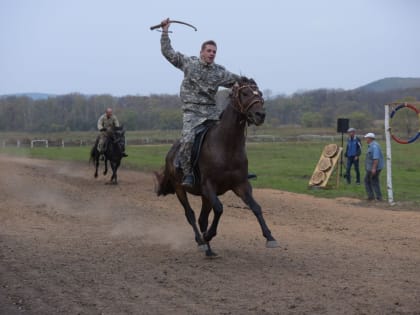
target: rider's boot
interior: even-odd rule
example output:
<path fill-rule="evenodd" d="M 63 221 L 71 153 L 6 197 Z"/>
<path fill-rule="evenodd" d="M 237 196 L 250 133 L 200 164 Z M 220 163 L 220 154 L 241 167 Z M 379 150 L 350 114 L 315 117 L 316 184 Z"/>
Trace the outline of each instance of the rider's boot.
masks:
<path fill-rule="evenodd" d="M 192 143 L 186 142 L 187 143 L 182 143 L 180 153 L 180 162 L 184 175 L 181 186 L 191 188 L 194 186 L 194 176 L 192 170 L 191 160 Z"/>
<path fill-rule="evenodd" d="M 183 178 L 182 184 L 180 184 L 184 187 L 188 188 L 192 188 L 194 185 L 194 176 L 191 174 L 185 174 Z"/>

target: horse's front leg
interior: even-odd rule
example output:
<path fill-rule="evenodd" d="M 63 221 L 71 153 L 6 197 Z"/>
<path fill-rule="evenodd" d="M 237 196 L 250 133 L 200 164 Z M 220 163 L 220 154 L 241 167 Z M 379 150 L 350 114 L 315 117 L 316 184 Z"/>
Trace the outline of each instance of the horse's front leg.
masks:
<path fill-rule="evenodd" d="M 120 164 L 119 162 L 110 162 L 111 168 L 112 170 L 111 183 L 116 184 L 118 184 L 117 179 L 117 170 Z"/>
<path fill-rule="evenodd" d="M 212 206 L 209 200 L 203 196 L 202 197 L 202 206 L 198 222 L 199 222 L 200 229 L 201 233 L 205 233 L 207 231 L 208 225 L 208 220 L 210 212 L 212 208 Z"/>
<path fill-rule="evenodd" d="M 207 233 L 209 215 L 212 209 L 212 206 L 209 200 L 203 196 L 202 197 L 202 206 L 198 222 L 199 224 L 200 230 L 203 235 L 206 231 Z M 206 251 L 210 248 L 208 242 L 204 243 L 204 241 L 202 245 L 200 245 L 200 249 Z"/>
<path fill-rule="evenodd" d="M 248 181 L 246 183 L 238 188 L 233 190 L 244 202 L 244 203 L 250 207 L 257 219 L 259 223 L 262 230 L 263 236 L 267 239 L 266 247 L 270 248 L 274 248 L 279 246 L 277 242 L 273 236 L 272 236 L 271 232 L 266 223 L 262 212 L 261 207 L 255 200 L 252 195 L 252 188 Z"/>
<path fill-rule="evenodd" d="M 108 161 L 106 157 L 107 156 L 104 156 L 104 160 L 105 168 L 103 173 L 104 177 L 107 173 L 108 171 Z"/>

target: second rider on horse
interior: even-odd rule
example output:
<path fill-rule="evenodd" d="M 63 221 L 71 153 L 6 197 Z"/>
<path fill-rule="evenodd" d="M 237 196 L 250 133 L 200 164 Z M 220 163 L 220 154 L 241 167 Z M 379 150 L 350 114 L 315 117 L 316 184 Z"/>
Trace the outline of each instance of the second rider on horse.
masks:
<path fill-rule="evenodd" d="M 104 114 L 100 116 L 97 123 L 97 127 L 100 133 L 98 137 L 98 142 L 97 149 L 100 154 L 104 154 L 105 153 L 107 141 L 108 141 L 114 128 L 117 127 L 121 127 L 117 118 L 113 113 L 112 108 L 107 108 Z M 124 152 L 122 153 L 123 157 L 127 157 L 128 155 Z"/>
<path fill-rule="evenodd" d="M 185 187 L 192 187 L 194 184 L 194 178 L 192 170 L 191 155 L 192 148 L 196 134 L 197 127 L 201 125 L 208 120 L 219 120 L 220 111 L 217 109 L 215 97 L 220 86 L 230 88 L 241 77 L 228 71 L 222 66 L 214 63 L 217 49 L 216 43 L 213 40 L 207 41 L 202 44 L 199 58 L 194 56 L 190 57 L 179 52 L 175 52 L 171 45 L 168 33 L 170 22 L 169 18 L 162 21 L 161 51 L 165 58 L 172 64 L 184 72 L 184 78 L 181 85 L 180 92 L 180 97 L 184 105 L 182 106 L 183 114 L 183 125 L 179 161 L 184 174 L 182 185 Z"/>

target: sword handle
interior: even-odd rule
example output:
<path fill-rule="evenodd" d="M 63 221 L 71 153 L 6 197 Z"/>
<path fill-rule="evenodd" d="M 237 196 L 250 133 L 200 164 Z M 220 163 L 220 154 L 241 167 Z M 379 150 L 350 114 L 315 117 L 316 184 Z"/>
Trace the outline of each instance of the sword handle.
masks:
<path fill-rule="evenodd" d="M 161 23 L 157 25 L 155 25 L 150 27 L 150 30 L 154 30 L 159 28 L 163 26 Z"/>

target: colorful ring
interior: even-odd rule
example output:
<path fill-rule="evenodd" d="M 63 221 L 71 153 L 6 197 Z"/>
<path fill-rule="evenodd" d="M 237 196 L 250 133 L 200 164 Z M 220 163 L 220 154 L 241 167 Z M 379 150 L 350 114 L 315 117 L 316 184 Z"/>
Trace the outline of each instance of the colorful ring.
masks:
<path fill-rule="evenodd" d="M 399 104 L 390 114 L 390 119 L 392 119 L 397 111 L 405 107 L 410 109 L 414 111 L 417 115 L 420 122 L 420 112 L 415 106 L 408 104 Z M 398 143 L 403 144 L 407 144 L 415 142 L 420 136 L 420 128 L 417 134 L 411 138 L 407 140 L 403 140 L 399 138 L 392 134 L 392 130 L 390 127 L 390 131 L 392 139 Z"/>

